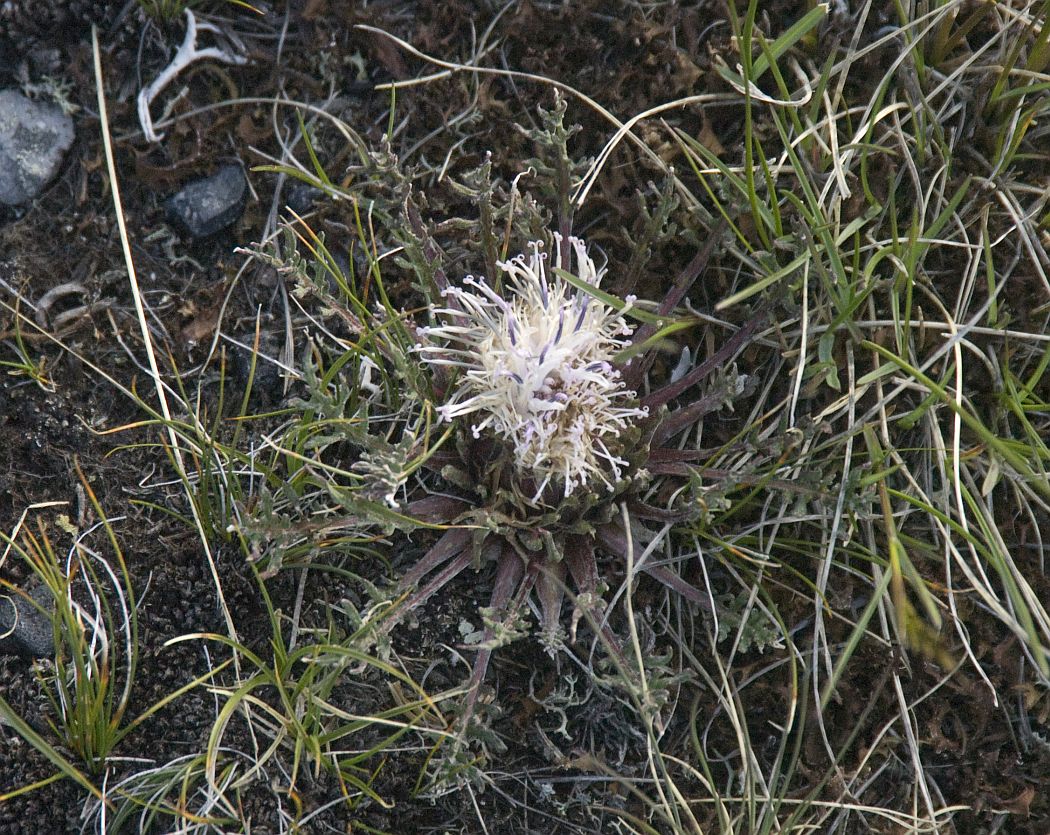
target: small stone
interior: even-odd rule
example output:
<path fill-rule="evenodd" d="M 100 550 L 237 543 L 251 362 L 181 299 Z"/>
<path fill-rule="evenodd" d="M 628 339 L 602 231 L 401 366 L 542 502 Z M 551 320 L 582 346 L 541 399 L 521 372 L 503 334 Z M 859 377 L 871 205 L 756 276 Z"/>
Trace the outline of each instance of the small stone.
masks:
<path fill-rule="evenodd" d="M 54 635 L 51 619 L 22 595 L 8 589 L 0 593 L 0 654 L 19 655 L 40 658 L 52 657 L 55 653 Z M 37 605 L 49 610 L 53 605 L 51 593 L 44 585 L 35 588 L 30 595 Z"/>
<path fill-rule="evenodd" d="M 270 360 L 281 356 L 280 337 L 271 331 L 263 330 L 260 335 L 258 357 L 254 357 L 252 350 L 242 347 L 254 345 L 255 339 L 254 333 L 250 332 L 239 335 L 237 339 L 239 344 L 233 348 L 231 369 L 239 385 L 247 385 L 250 378 L 252 382 L 252 405 L 264 408 L 280 402 L 283 394 L 284 380 L 279 367 Z M 254 375 L 252 368 L 254 363 Z"/>
<path fill-rule="evenodd" d="M 71 117 L 56 104 L 30 100 L 13 88 L 0 91 L 0 202 L 12 206 L 19 206 L 33 199 L 56 174 L 66 153 L 72 145 L 75 136 Z"/>
<path fill-rule="evenodd" d="M 214 176 L 191 182 L 164 203 L 169 221 L 187 235 L 196 239 L 209 237 L 222 231 L 238 220 L 244 209 L 248 191 L 248 185 L 242 168 L 236 164 L 224 165 Z"/>
<path fill-rule="evenodd" d="M 285 202 L 287 207 L 296 214 L 303 215 L 311 211 L 315 203 L 323 197 L 325 192 L 304 182 L 297 181 L 288 188 Z"/>

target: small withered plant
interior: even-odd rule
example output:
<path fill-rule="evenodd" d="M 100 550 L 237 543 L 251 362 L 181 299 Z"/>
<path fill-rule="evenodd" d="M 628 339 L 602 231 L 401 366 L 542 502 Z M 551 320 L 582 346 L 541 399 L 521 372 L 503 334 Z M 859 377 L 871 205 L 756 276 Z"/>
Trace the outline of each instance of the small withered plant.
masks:
<path fill-rule="evenodd" d="M 719 241 L 722 229 L 714 227 L 697 253 L 656 302 L 634 298 L 645 262 L 598 266 L 601 255 L 573 234 L 569 189 L 579 173 L 566 148 L 573 130 L 563 127 L 564 103 L 541 111 L 543 128 L 526 132 L 541 152 L 525 166 L 535 174 L 536 196 L 495 178 L 487 160 L 455 185 L 478 211 L 472 225 L 458 219 L 434 225 L 424 220 L 427 204 L 389 153 L 370 154 L 362 163 L 369 189 L 368 224 L 360 220 L 361 193 L 337 193 L 325 177 L 317 180 L 336 196 L 354 199 L 366 267 L 345 273 L 320 236 L 298 223 L 286 241 L 315 255 L 312 266 L 290 249 L 264 257 L 300 281 L 295 297 L 315 296 L 345 330 L 338 373 L 313 369 L 309 415 L 324 413 L 317 389 L 334 391 L 356 378 L 358 392 L 325 420 L 325 431 L 305 431 L 301 420 L 284 437 L 314 438 L 293 460 L 308 463 L 283 477 L 287 484 L 311 484 L 337 499 L 343 511 L 311 530 L 346 528 L 346 520 L 404 530 L 436 529 L 435 540 L 395 584 L 398 604 L 377 617 L 383 635 L 468 569 L 492 570 L 492 591 L 480 612 L 483 623 L 464 713 L 471 714 L 493 650 L 521 635 L 530 599 L 537 601 L 543 645 L 553 652 L 587 617 L 616 655 L 618 642 L 602 611 L 602 598 L 613 577 L 623 578 L 628 562 L 693 603 L 706 608 L 709 599 L 670 567 L 640 558 L 674 523 L 695 521 L 704 513 L 704 487 L 697 468 L 707 454 L 680 442 L 707 414 L 730 404 L 747 389 L 749 380 L 730 364 L 763 323 L 757 314 L 702 363 L 679 362 L 673 373 L 657 357 L 678 330 L 698 323 L 680 309 Z M 410 312 L 394 307 L 378 266 L 387 257 L 363 229 L 380 228 L 397 240 L 387 251 L 416 279 L 403 297 L 422 296 Z M 674 190 L 665 188 L 632 245 L 642 252 L 673 234 Z M 474 261 L 487 275 L 449 279 L 450 264 Z M 566 592 L 574 601 L 567 637 L 561 626 Z M 542 207 L 546 197 L 558 207 L 552 218 Z M 607 273 L 615 284 L 616 295 L 601 287 Z M 466 245 L 455 242 L 465 228 L 472 232 Z"/>

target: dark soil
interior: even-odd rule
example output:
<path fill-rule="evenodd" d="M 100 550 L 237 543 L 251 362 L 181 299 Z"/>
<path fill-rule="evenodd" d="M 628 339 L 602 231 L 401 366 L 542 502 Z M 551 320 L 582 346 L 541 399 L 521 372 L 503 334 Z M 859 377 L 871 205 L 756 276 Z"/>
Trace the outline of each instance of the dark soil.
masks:
<path fill-rule="evenodd" d="M 151 401 L 152 381 L 129 357 L 144 358 L 106 174 L 92 66 L 90 24 L 97 23 L 121 194 L 142 292 L 152 310 L 153 338 L 187 374 L 187 388 L 202 386 L 205 408 L 216 410 L 221 376 L 227 404 L 240 402 L 247 374 L 233 347 L 227 364 L 208 352 L 216 328 L 250 344 L 258 311 L 264 339 L 284 332 L 276 276 L 236 251 L 273 231 L 271 210 L 287 201 L 290 181 L 254 168 L 283 158 L 275 130 L 288 137 L 297 130 L 294 107 L 271 108 L 272 96 L 330 108 L 378 148 L 388 128 L 390 96 L 373 85 L 435 70 L 358 23 L 384 29 L 429 54 L 465 63 L 484 32 L 488 63 L 563 81 L 626 118 L 658 102 L 722 87 L 710 55 L 728 50 L 729 30 L 719 4 L 654 4 L 647 16 L 633 3 L 468 2 L 412 3 L 311 0 L 257 15 L 223 4 L 206 4 L 245 42 L 251 62 L 242 67 L 203 63 L 186 73 L 154 105 L 154 118 L 182 87 L 162 144 L 146 144 L 138 127 L 134 96 L 167 63 L 184 25 L 147 20 L 136 3 L 16 0 L 0 5 L 0 88 L 50 76 L 69 81 L 78 139 L 55 183 L 29 206 L 0 217 L 0 293 L 7 304 L 38 300 L 52 287 L 74 280 L 84 285 L 87 310 L 60 333 L 64 347 L 24 327 L 20 334 L 29 356 L 43 364 L 48 387 L 13 373 L 0 378 L 0 529 L 10 533 L 24 512 L 66 547 L 55 519 L 81 512 L 77 465 L 113 521 L 140 598 L 141 659 L 129 717 L 209 670 L 210 660 L 201 641 L 165 642 L 193 632 L 226 633 L 212 578 L 194 529 L 163 511 L 188 512 L 157 430 L 135 425 L 146 417 L 101 371 Z M 527 641 L 497 656 L 489 678 L 495 727 L 509 749 L 487 768 L 503 775 L 497 789 L 473 796 L 465 790 L 430 802 L 412 796 L 424 754 L 394 756 L 379 770 L 373 788 L 388 803 L 336 804 L 313 819 L 305 831 L 476 832 L 480 815 L 492 833 L 609 832 L 618 810 L 644 815 L 636 800 L 603 775 L 644 773 L 643 753 L 616 701 L 600 694 L 570 710 L 569 738 L 554 736 L 559 718 L 538 701 L 563 690 L 570 665 L 558 666 Z M 982 684 L 944 686 L 922 704 L 920 733 L 948 805 L 961 802 L 977 809 L 957 819 L 958 832 L 988 831 L 1002 810 L 1031 812 L 1011 819 L 1012 832 L 1046 832 L 1050 775 L 1049 749 L 1022 751 L 1016 734 L 1017 705 L 992 705 Z M 395 147 L 419 171 L 417 189 L 441 191 L 438 174 L 450 153 L 453 170 L 469 170 L 492 150 L 494 170 L 510 180 L 534 150 L 513 124 L 535 122 L 536 106 L 553 104 L 549 86 L 486 76 L 456 76 L 398 93 Z M 248 169 L 252 196 L 240 221 L 206 242 L 181 239 L 166 224 L 162 203 L 179 186 L 232 160 Z M 215 716 L 212 697 L 199 688 L 158 713 L 123 741 L 107 774 L 110 787 L 137 769 L 203 750 Z M 476 621 L 477 593 L 468 577 L 394 637 L 434 691 L 463 682 L 467 668 L 449 659 L 462 620 Z M 620 230 L 635 223 L 635 190 L 656 176 L 632 151 L 620 151 L 576 226 L 615 259 L 628 253 Z M 882 674 L 889 660 L 872 656 L 842 689 L 856 698 L 831 707 L 844 744 L 854 718 L 871 704 L 867 727 L 839 767 L 859 768 L 869 745 L 899 745 L 898 732 L 877 740 L 874 735 L 899 707 Z M 78 832 L 89 797 L 67 779 L 0 802 L 0 833 Z M 225 598 L 244 642 L 265 652 L 270 636 L 265 603 L 239 549 L 215 542 Z M 30 659 L 2 657 L 0 694 L 45 737 L 57 743 Z M 0 795 L 53 775 L 54 767 L 6 726 L 0 730 Z M 765 757 L 775 755 L 787 684 L 770 676 L 748 690 L 752 726 L 769 728 L 769 741 L 751 740 Z M 695 134 L 705 131 L 730 149 L 740 136 L 739 113 L 724 107 L 676 111 L 667 118 Z M 970 639 L 998 663 L 1000 694 L 1022 682 L 1018 648 L 996 623 L 976 620 L 987 633 Z M 310 571 L 305 583 L 303 622 L 324 626 L 327 604 L 356 593 L 350 582 Z M 697 225 L 655 254 L 645 269 L 657 286 L 687 263 L 705 231 Z M 738 768 L 735 739 L 712 694 L 700 687 L 683 698 L 711 720 L 711 744 Z M 254 833 L 286 831 L 275 818 L 272 784 L 242 797 L 242 814 Z M 590 109 L 573 105 L 569 116 L 583 127 L 573 142 L 578 159 L 596 154 L 612 132 Z M 332 701 L 360 714 L 386 705 L 382 681 L 365 679 L 336 690 Z M 880 803 L 909 809 L 910 761 L 878 775 Z M 822 741 L 807 737 L 795 794 L 801 798 L 829 765 Z M 319 155 L 336 181 L 350 154 L 337 133 L 320 122 L 315 139 Z M 309 777 L 295 786 L 304 816 L 339 796 L 334 779 Z M 353 226 L 345 208 L 318 205 L 314 228 L 339 241 Z M 302 573 L 291 569 L 268 583 L 274 607 L 293 609 Z M 252 404 L 261 409 L 282 403 L 280 379 L 257 379 Z M 18 331 L 10 310 L 0 309 L 0 360 L 10 360 Z M 694 303 L 709 306 L 722 289 L 716 264 Z M 3 578 L 21 584 L 29 572 L 11 555 L 0 566 Z M 808 4 L 768 3 L 788 25 Z M 224 744 L 249 751 L 244 727 L 233 724 Z M 687 759 L 691 750 L 684 722 L 668 735 Z M 382 565 L 355 565 L 354 570 L 381 581 Z M 919 669 L 914 690 L 923 694 L 931 683 Z"/>

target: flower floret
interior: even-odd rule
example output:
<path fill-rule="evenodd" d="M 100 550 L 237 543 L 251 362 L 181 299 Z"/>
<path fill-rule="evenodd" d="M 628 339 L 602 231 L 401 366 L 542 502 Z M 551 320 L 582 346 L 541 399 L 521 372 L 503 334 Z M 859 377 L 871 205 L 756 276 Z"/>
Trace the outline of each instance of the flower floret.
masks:
<path fill-rule="evenodd" d="M 460 367 L 462 371 L 450 400 L 437 410 L 444 421 L 475 413 L 479 419 L 471 427 L 476 438 L 488 429 L 511 444 L 519 471 L 536 479 L 535 501 L 553 481 L 559 483 L 566 497 L 575 489 L 599 480 L 610 490 L 628 463 L 614 451 L 614 439 L 647 410 L 634 406 L 634 392 L 626 390 L 610 360 L 626 343 L 633 330 L 619 312 L 547 270 L 548 257 L 541 242 L 532 242 L 530 254 L 496 263 L 505 275 L 504 298 L 482 278 L 466 277 L 462 287 L 448 287 L 442 294 L 451 304 L 434 311 L 445 323 L 424 330 L 427 337 L 445 343 L 424 345 L 419 349 L 427 363 Z M 568 269 L 574 259 L 579 280 L 597 289 L 606 270 L 598 270 L 581 240 L 569 237 L 570 263 L 562 265 L 561 238 L 555 233 L 554 270 Z"/>

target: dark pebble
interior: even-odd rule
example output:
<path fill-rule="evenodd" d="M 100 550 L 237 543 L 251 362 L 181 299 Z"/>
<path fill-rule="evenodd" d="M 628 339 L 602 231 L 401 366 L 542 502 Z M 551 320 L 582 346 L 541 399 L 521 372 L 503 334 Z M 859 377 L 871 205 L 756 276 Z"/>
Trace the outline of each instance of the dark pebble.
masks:
<path fill-rule="evenodd" d="M 244 209 L 248 192 L 248 185 L 242 168 L 235 163 L 224 166 L 213 176 L 190 183 L 166 201 L 164 205 L 169 221 L 183 233 L 195 239 L 206 238 L 223 231 L 238 220 Z"/>
<path fill-rule="evenodd" d="M 55 648 L 52 621 L 27 599 L 16 592 L 6 589 L 0 595 L 0 654 L 28 656 L 38 658 L 54 656 Z M 51 609 L 53 604 L 51 593 L 41 584 L 30 593 L 38 605 Z"/>
<path fill-rule="evenodd" d="M 311 211 L 315 203 L 325 195 L 324 191 L 298 180 L 287 189 L 285 203 L 288 208 L 298 215 L 303 215 Z"/>

